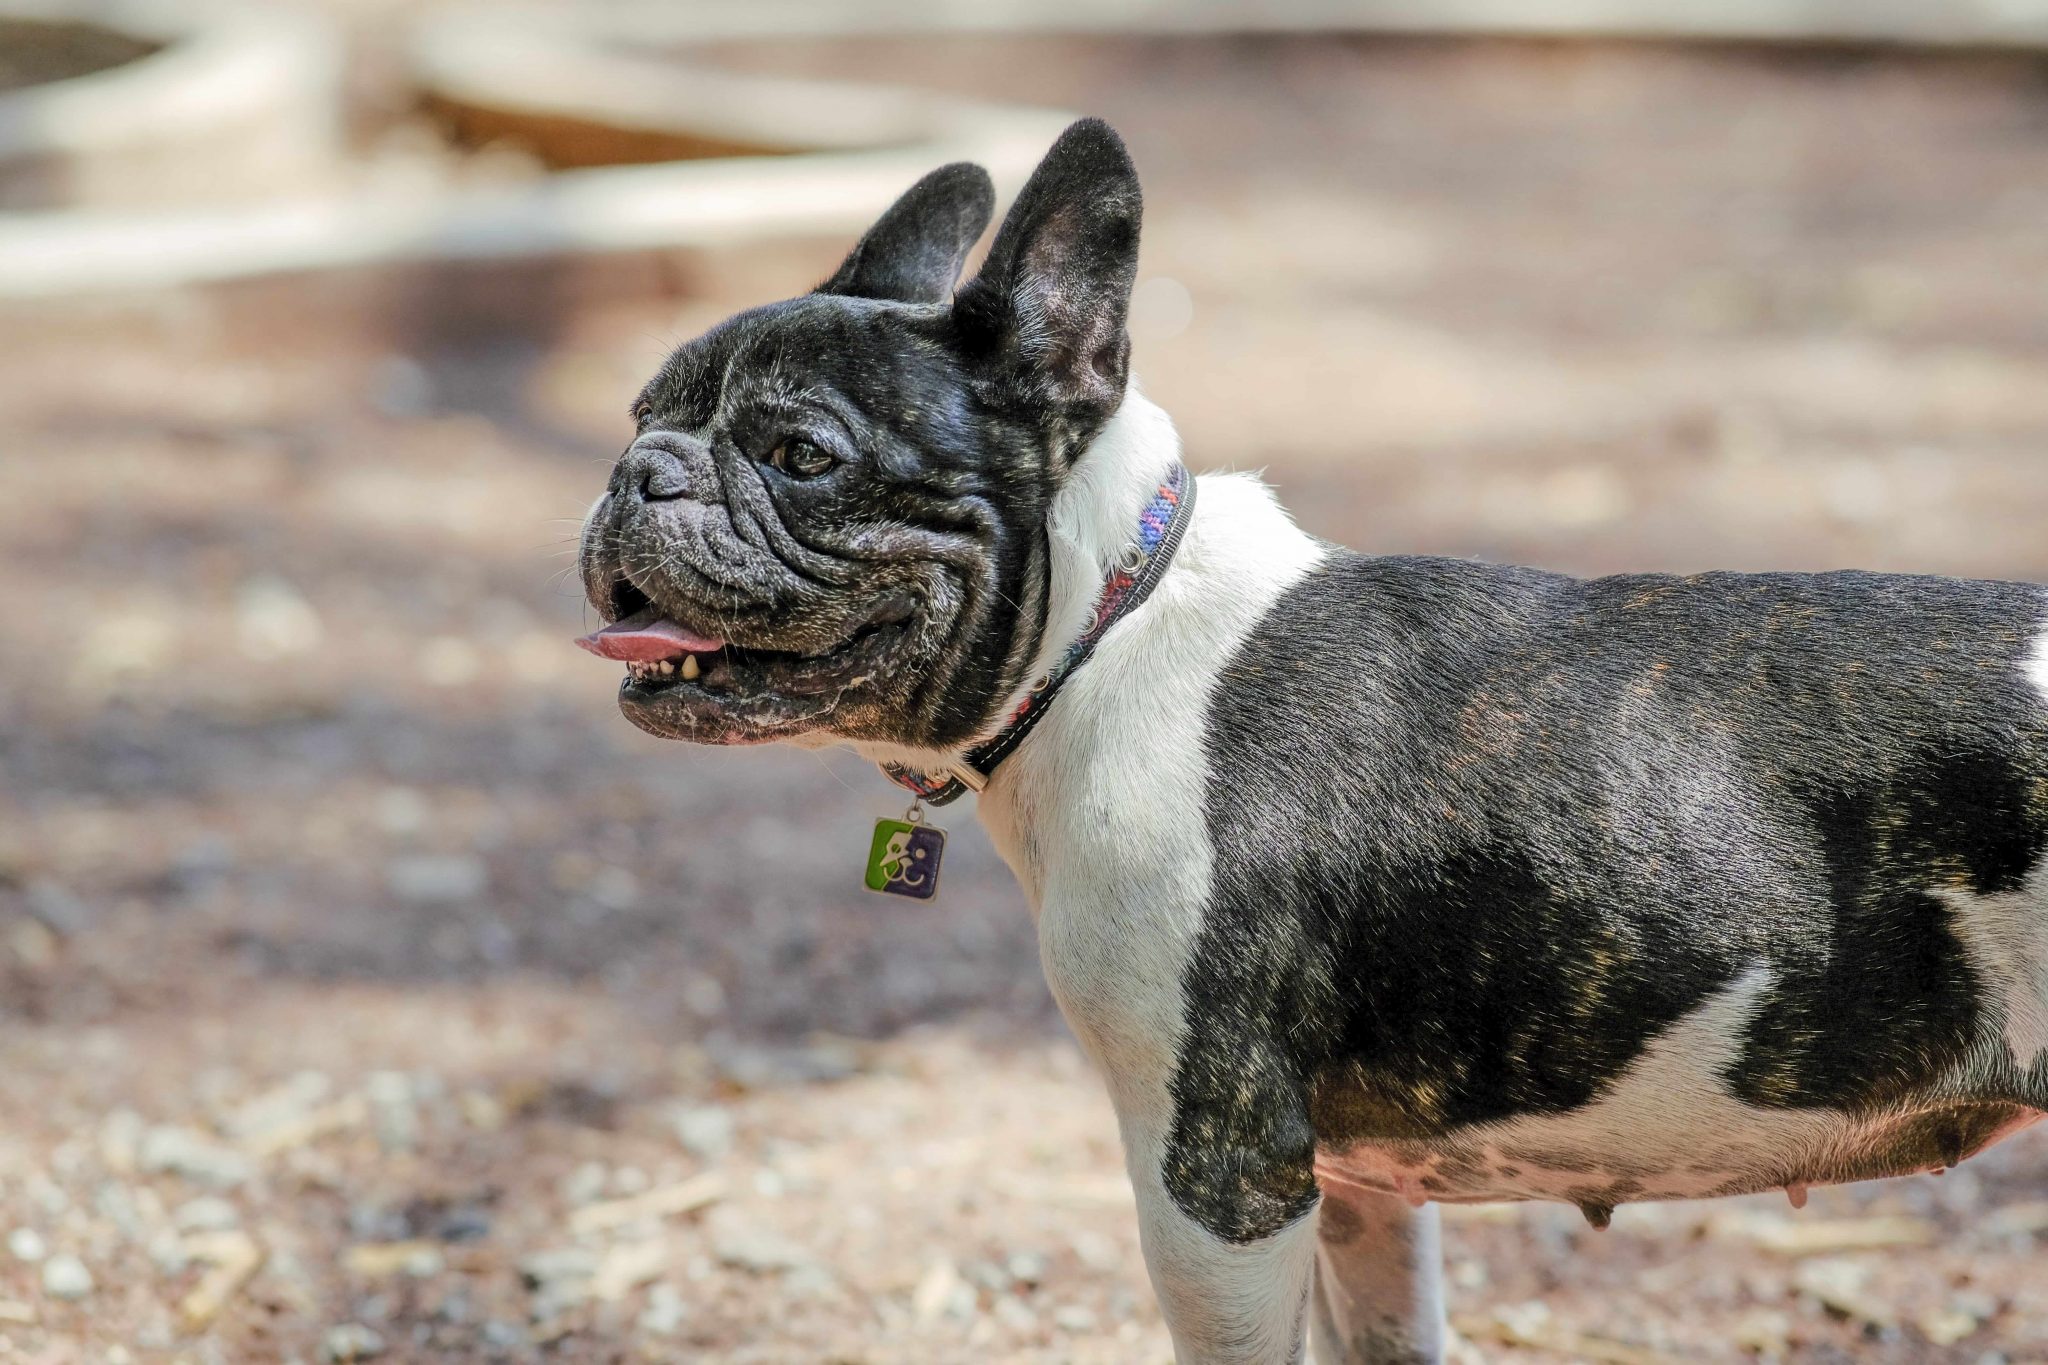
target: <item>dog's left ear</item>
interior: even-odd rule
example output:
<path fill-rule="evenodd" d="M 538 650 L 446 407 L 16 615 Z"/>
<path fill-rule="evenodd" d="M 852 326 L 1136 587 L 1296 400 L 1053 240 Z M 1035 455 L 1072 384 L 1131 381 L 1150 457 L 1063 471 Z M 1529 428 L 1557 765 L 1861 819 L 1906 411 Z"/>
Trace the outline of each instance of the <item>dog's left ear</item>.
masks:
<path fill-rule="evenodd" d="M 1126 318 L 1137 266 L 1142 200 L 1136 171 L 1119 136 L 1101 119 L 1084 119 L 1066 128 L 1034 172 L 1006 216 L 980 274 L 958 292 L 954 314 L 983 364 L 995 367 L 998 390 L 1050 411 L 1058 426 L 1079 439 L 1091 436 L 1121 404 L 1128 378 L 1129 348 Z"/>
<path fill-rule="evenodd" d="M 943 302 L 951 292 L 969 252 L 988 225 L 994 208 L 994 187 L 985 169 L 971 162 L 949 163 L 925 176 L 901 196 L 866 233 L 831 278 L 816 288 L 818 293 L 927 304 Z"/>

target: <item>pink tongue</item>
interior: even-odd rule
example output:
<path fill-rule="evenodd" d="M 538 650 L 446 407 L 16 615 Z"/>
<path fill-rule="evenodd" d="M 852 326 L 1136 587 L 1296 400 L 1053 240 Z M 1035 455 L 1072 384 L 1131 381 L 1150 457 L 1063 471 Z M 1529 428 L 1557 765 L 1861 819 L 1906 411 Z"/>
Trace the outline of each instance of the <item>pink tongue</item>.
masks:
<path fill-rule="evenodd" d="M 673 658 L 686 653 L 712 653 L 724 648 L 725 641 L 696 634 L 660 616 L 657 608 L 651 607 L 575 641 L 578 646 L 598 656 L 617 661 L 651 663 Z"/>

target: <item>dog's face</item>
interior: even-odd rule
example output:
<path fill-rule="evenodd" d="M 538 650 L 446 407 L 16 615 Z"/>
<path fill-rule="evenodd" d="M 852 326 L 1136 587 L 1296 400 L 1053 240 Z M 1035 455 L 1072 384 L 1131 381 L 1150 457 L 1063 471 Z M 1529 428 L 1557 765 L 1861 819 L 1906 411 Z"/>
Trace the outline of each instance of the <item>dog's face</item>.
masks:
<path fill-rule="evenodd" d="M 902 196 L 815 293 L 743 313 L 675 351 L 632 407 L 639 429 L 584 527 L 580 563 L 588 599 L 609 625 L 579 644 L 628 666 L 619 701 L 629 720 L 655 735 L 713 743 L 755 743 L 820 734 L 925 748 L 951 748 L 981 730 L 1030 665 L 1043 623 L 1046 515 L 1068 467 L 1122 401 L 1127 375 L 1126 309 L 1136 262 L 1140 201 L 1134 170 L 1108 126 L 1085 120 L 1061 136 L 1007 215 L 980 274 L 952 295 L 965 257 L 988 223 L 994 194 L 985 171 L 962 162 L 933 172 Z"/>

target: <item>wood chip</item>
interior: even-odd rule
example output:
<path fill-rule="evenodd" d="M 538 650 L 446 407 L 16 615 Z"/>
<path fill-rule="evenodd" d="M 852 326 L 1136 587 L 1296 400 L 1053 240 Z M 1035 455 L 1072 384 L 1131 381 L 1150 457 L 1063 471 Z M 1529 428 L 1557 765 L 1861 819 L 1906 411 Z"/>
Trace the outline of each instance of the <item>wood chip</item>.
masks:
<path fill-rule="evenodd" d="M 913 1320 L 920 1325 L 927 1325 L 938 1320 L 952 1301 L 955 1291 L 962 1283 L 956 1268 L 950 1258 L 940 1257 L 931 1264 L 923 1274 L 913 1292 L 911 1300 Z"/>
<path fill-rule="evenodd" d="M 240 1145 L 242 1150 L 255 1157 L 269 1157 L 294 1148 L 304 1146 L 337 1132 L 364 1125 L 368 1115 L 367 1103 L 362 1096 L 353 1095 L 310 1111 L 301 1118 L 254 1134 Z"/>
<path fill-rule="evenodd" d="M 1601 1365 L 1678 1365 L 1678 1357 L 1635 1345 L 1567 1328 L 1535 1315 L 1500 1311 L 1490 1315 L 1464 1314 L 1454 1316 L 1453 1325 L 1467 1339 L 1552 1352 L 1579 1360 L 1597 1362 Z"/>
<path fill-rule="evenodd" d="M 574 1211 L 569 1218 L 570 1231 L 580 1236 L 615 1230 L 635 1223 L 691 1213 L 722 1199 L 727 1191 L 727 1183 L 721 1174 L 709 1172 L 675 1184 L 658 1187 L 637 1195 L 588 1205 Z"/>
<path fill-rule="evenodd" d="M 1521 1222 L 1524 1217 L 1526 1205 L 1521 1202 L 1476 1203 L 1440 1203 L 1438 1205 L 1443 1219 L 1455 1222 L 1489 1224 L 1513 1224 Z"/>
<path fill-rule="evenodd" d="M 590 1293 L 602 1302 L 618 1302 L 640 1287 L 657 1279 L 668 1269 L 673 1259 L 670 1248 L 659 1239 L 639 1242 L 625 1242 L 609 1249 L 591 1278 Z"/>
<path fill-rule="evenodd" d="M 1939 1347 L 1953 1346 L 1976 1332 L 1982 1324 L 1977 1315 L 1952 1308 L 1943 1308 L 1926 1312 L 1915 1318 L 1915 1326 L 1930 1344 Z"/>
<path fill-rule="evenodd" d="M 1121 1176 L 1079 1177 L 1037 1180 L 1027 1178 L 997 1177 L 992 1182 L 993 1188 L 1002 1195 L 1026 1202 L 1080 1211 L 1097 1210 L 1128 1210 L 1134 1206 L 1135 1197 L 1128 1178 Z"/>
<path fill-rule="evenodd" d="M 1907 1216 L 1807 1220 L 1757 1216 L 1733 1215 L 1710 1221 L 1707 1232 L 1714 1237 L 1745 1241 L 1776 1254 L 1793 1257 L 1933 1244 L 1939 1238 L 1939 1229 L 1928 1220 Z"/>
<path fill-rule="evenodd" d="M 402 1273 L 423 1277 L 437 1273 L 446 1262 L 439 1244 L 421 1239 L 396 1242 L 359 1244 L 349 1248 L 344 1258 L 344 1264 L 351 1274 L 370 1279 L 386 1278 Z"/>
<path fill-rule="evenodd" d="M 1888 1331 L 1898 1325 L 1898 1317 L 1891 1304 L 1864 1289 L 1870 1273 L 1870 1266 L 1842 1258 L 1829 1258 L 1805 1262 L 1794 1275 L 1794 1286 L 1840 1316 Z"/>
<path fill-rule="evenodd" d="M 243 1231 L 228 1231 L 189 1237 L 182 1243 L 187 1256 L 211 1266 L 199 1283 L 182 1301 L 179 1310 L 183 1329 L 189 1333 L 206 1330 L 263 1264 L 267 1252 Z"/>
<path fill-rule="evenodd" d="M 2000 1208 L 1981 1219 L 1974 1230 L 1981 1236 L 1999 1237 L 2034 1234 L 2048 1229 L 2048 1200 L 2021 1203 Z"/>
<path fill-rule="evenodd" d="M 0 1323 L 15 1325 L 34 1325 L 38 1319 L 34 1305 L 26 1302 L 9 1299 L 0 1299 Z"/>

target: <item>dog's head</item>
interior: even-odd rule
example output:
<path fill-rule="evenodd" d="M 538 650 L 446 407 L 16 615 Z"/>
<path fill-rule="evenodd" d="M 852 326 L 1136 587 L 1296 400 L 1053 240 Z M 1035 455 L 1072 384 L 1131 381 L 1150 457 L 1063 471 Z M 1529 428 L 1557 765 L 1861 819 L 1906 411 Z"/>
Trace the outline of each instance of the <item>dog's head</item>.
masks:
<path fill-rule="evenodd" d="M 873 225 L 832 277 L 808 295 L 742 313 L 675 351 L 632 406 L 639 428 L 583 529 L 581 568 L 587 597 L 610 625 L 581 644 L 628 667 L 619 702 L 628 719 L 654 735 L 728 745 L 824 735 L 928 749 L 952 748 L 981 731 L 1027 672 L 1044 625 L 1047 511 L 1070 466 L 1122 403 L 1128 372 L 1127 306 L 1137 259 L 1141 199 L 1134 170 L 1117 135 L 1092 119 L 1069 127 L 1037 168 L 1007 216 L 977 277 L 953 292 L 964 260 L 992 215 L 993 185 L 979 166 L 950 164 L 921 179 Z"/>

